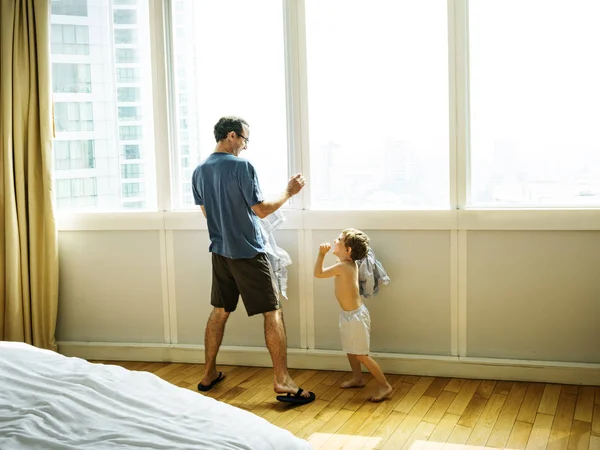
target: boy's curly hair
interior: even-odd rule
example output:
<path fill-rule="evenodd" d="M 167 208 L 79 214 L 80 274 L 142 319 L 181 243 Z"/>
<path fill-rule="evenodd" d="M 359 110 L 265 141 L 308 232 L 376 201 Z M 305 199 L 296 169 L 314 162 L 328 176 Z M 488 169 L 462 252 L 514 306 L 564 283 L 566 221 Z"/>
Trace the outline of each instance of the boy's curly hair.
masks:
<path fill-rule="evenodd" d="M 351 252 L 350 256 L 353 261 L 358 261 L 365 258 L 367 255 L 370 241 L 368 236 L 363 232 L 359 230 L 353 228 L 349 228 L 342 231 L 344 239 L 344 247 L 351 247 Z"/>

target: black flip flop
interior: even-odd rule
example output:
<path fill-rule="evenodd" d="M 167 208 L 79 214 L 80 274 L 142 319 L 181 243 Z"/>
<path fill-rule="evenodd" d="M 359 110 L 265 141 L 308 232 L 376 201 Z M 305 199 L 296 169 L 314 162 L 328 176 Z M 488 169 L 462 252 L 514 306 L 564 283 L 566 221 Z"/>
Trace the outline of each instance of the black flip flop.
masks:
<path fill-rule="evenodd" d="M 225 377 L 222 372 L 219 372 L 217 378 L 216 378 L 208 385 L 204 385 L 200 383 L 198 385 L 198 390 L 201 391 L 208 391 L 225 378 Z"/>
<path fill-rule="evenodd" d="M 316 396 L 313 392 L 309 392 L 309 397 L 302 396 L 303 389 L 299 388 L 297 392 L 294 394 L 287 393 L 286 395 L 279 395 L 275 398 L 279 401 L 292 404 L 299 405 L 306 404 L 311 402 L 315 400 Z"/>

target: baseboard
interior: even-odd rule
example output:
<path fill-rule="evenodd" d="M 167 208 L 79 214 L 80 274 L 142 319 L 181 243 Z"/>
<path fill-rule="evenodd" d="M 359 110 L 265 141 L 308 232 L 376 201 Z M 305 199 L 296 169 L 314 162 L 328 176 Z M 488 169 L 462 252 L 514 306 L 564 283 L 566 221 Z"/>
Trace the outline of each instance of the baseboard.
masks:
<path fill-rule="evenodd" d="M 372 353 L 385 373 L 443 377 L 521 381 L 600 386 L 600 364 L 516 360 L 405 354 Z M 62 341 L 58 343 L 60 354 L 90 360 L 138 361 L 152 361 L 194 363 L 204 363 L 204 346 L 175 344 L 152 344 Z M 348 362 L 344 352 L 329 350 L 288 349 L 288 367 L 293 368 L 304 369 L 349 371 Z M 223 346 L 219 353 L 217 364 L 268 367 L 272 365 L 266 348 Z"/>

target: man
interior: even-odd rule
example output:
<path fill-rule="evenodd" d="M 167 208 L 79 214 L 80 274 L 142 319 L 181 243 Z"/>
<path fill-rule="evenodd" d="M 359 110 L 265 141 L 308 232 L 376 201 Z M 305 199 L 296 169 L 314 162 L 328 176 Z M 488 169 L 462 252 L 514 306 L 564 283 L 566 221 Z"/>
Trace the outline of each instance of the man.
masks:
<path fill-rule="evenodd" d="M 299 388 L 289 375 L 287 364 L 287 348 L 286 335 L 281 306 L 261 235 L 259 220 L 276 211 L 303 188 L 305 181 L 300 173 L 291 177 L 284 193 L 274 201 L 266 201 L 263 197 L 254 167 L 249 161 L 239 157 L 240 153 L 247 148 L 250 132 L 248 123 L 239 117 L 222 117 L 215 126 L 214 133 L 217 144 L 213 153 L 195 169 L 192 178 L 192 187 L 195 203 L 200 206 L 208 224 L 213 272 L 211 299 L 213 310 L 208 320 L 205 333 L 205 374 L 197 388 L 205 392 L 226 377 L 216 370 L 216 357 L 222 341 L 225 325 L 229 316 L 236 308 L 240 294 L 248 315 L 264 314 L 265 341 L 272 360 L 274 371 L 274 391 L 283 395 L 277 396 L 278 400 L 293 403 L 307 403 L 315 400 L 315 395 Z"/>

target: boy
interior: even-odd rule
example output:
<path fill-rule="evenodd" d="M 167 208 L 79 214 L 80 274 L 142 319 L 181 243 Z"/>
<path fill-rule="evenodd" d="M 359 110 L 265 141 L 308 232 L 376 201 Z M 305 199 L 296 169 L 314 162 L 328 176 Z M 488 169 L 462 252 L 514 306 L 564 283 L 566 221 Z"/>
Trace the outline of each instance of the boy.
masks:
<path fill-rule="evenodd" d="M 339 323 L 342 345 L 343 349 L 347 354 L 353 374 L 353 378 L 341 384 L 341 388 L 363 387 L 366 383 L 361 370 L 361 363 L 365 365 L 378 383 L 378 388 L 375 394 L 368 399 L 373 402 L 379 402 L 386 398 L 393 390 L 378 364 L 369 356 L 370 330 L 370 316 L 359 295 L 358 271 L 357 262 L 367 256 L 369 239 L 362 231 L 350 228 L 343 230 L 339 237 L 334 240 L 333 253 L 340 260 L 331 267 L 323 268 L 324 257 L 332 247 L 330 243 L 321 243 L 313 274 L 317 278 L 324 278 L 335 277 L 334 282 L 335 295 L 343 311 L 340 316 Z"/>

